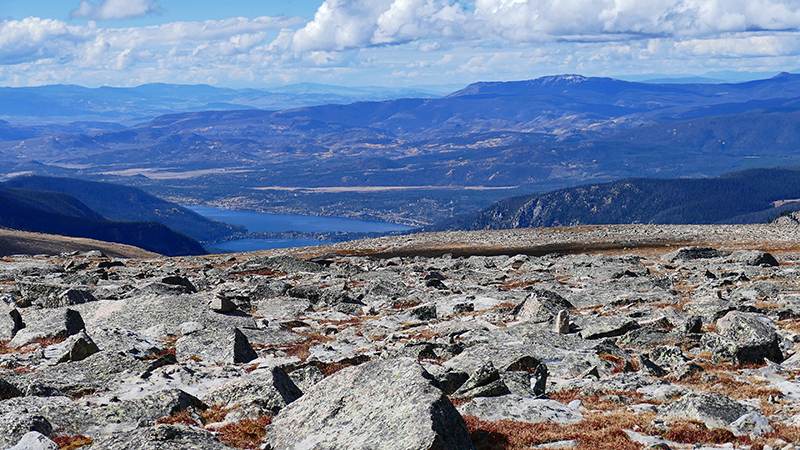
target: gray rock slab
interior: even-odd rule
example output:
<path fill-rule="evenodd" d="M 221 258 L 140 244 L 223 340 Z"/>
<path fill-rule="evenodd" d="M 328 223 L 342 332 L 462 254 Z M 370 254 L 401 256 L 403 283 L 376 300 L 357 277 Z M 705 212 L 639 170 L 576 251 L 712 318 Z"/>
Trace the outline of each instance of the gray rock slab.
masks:
<path fill-rule="evenodd" d="M 731 311 L 717 321 L 717 329 L 720 339 L 709 345 L 717 358 L 724 359 L 731 359 L 742 364 L 754 362 L 761 363 L 766 358 L 779 363 L 783 358 L 779 343 L 779 338 L 772 320 L 761 314 Z M 703 342 L 712 342 L 707 340 Z"/>
<path fill-rule="evenodd" d="M 491 363 L 498 371 L 520 370 L 529 371 L 537 366 L 541 361 L 536 355 L 536 349 L 522 345 L 509 345 L 501 347 L 486 344 L 482 344 L 468 348 L 458 355 L 444 362 L 442 366 L 448 369 L 461 371 L 471 376 L 478 369 Z"/>
<path fill-rule="evenodd" d="M 627 317 L 613 316 L 575 316 L 573 320 L 581 329 L 580 334 L 583 339 L 596 339 L 619 336 L 639 327 L 638 323 L 633 319 Z"/>
<path fill-rule="evenodd" d="M 31 431 L 26 433 L 18 443 L 12 447 L 11 447 L 6 450 L 58 450 L 60 446 L 46 436 L 37 431 Z"/>
<path fill-rule="evenodd" d="M 313 311 L 312 305 L 308 300 L 289 297 L 275 297 L 262 300 L 257 303 L 257 308 L 255 315 L 266 318 L 271 322 L 298 318 L 308 313 Z"/>
<path fill-rule="evenodd" d="M 141 373 L 147 368 L 148 364 L 134 358 L 117 352 L 98 352 L 81 361 L 63 363 L 56 366 L 45 367 L 34 373 L 17 374 L 15 378 L 15 382 L 20 390 L 28 392 L 28 395 L 41 395 L 35 393 L 57 392 L 61 395 L 68 395 L 79 396 L 89 392 L 103 390 L 109 383 L 120 378 Z"/>
<path fill-rule="evenodd" d="M 515 316 L 518 320 L 528 320 L 539 323 L 544 322 L 550 322 L 563 310 L 571 310 L 575 308 L 570 302 L 558 294 L 552 291 L 541 289 L 536 289 L 521 303 L 511 311 L 511 315 Z"/>
<path fill-rule="evenodd" d="M 672 262 L 681 261 L 687 261 L 697 259 L 707 259 L 725 257 L 731 254 L 731 252 L 717 250 L 709 247 L 703 247 L 691 246 L 689 247 L 684 247 L 672 252 L 666 254 L 661 257 L 662 261 Z"/>
<path fill-rule="evenodd" d="M 82 313 L 90 332 L 93 326 L 108 328 L 119 328 L 140 331 L 162 326 L 165 334 L 178 335 L 180 331 L 180 325 L 186 322 L 194 321 L 199 322 L 209 329 L 245 328 L 257 328 L 253 317 L 240 311 L 234 311 L 230 313 L 218 313 L 209 309 L 210 296 L 204 293 L 183 295 L 143 296 L 114 301 L 95 302 L 74 306 Z"/>
<path fill-rule="evenodd" d="M 393 360 L 377 360 L 344 369 L 328 377 L 310 389 L 305 395 L 288 406 L 279 413 L 268 428 L 267 439 L 272 449 L 383 450 L 428 450 L 433 448 L 445 450 L 472 449 L 467 429 L 462 418 L 450 402 L 432 382 L 429 375 L 416 360 L 408 358 L 400 358 Z"/>
<path fill-rule="evenodd" d="M 0 447 L 4 448 L 13 446 L 18 444 L 23 437 L 30 431 L 35 431 L 44 435 L 50 435 L 53 430 L 53 426 L 44 416 L 34 413 L 26 412 L 22 409 L 16 410 L 11 409 L 0 413 Z"/>
<path fill-rule="evenodd" d="M 0 341 L 7 341 L 12 339 L 16 334 L 20 330 L 25 326 L 20 313 L 16 308 L 0 305 Z"/>
<path fill-rule="evenodd" d="M 664 367 L 674 368 L 682 365 L 686 363 L 687 359 L 680 348 L 674 345 L 661 345 L 650 349 L 650 358 L 654 363 Z"/>
<path fill-rule="evenodd" d="M 325 378 L 325 376 L 319 367 L 312 364 L 308 364 L 294 369 L 289 375 L 294 384 L 303 392 L 305 392 Z"/>
<path fill-rule="evenodd" d="M 244 405 L 250 403 L 254 403 L 265 409 L 271 410 L 275 413 L 297 399 L 303 394 L 282 368 L 273 368 L 262 373 L 253 374 L 231 381 L 212 389 L 203 397 L 203 401 L 209 405 L 218 404 L 224 404 L 227 408 L 232 409 L 237 405 Z"/>
<path fill-rule="evenodd" d="M 257 353 L 253 350 L 247 337 L 237 328 L 221 330 L 202 330 L 182 337 L 177 340 L 175 345 L 177 359 L 182 360 L 192 357 L 197 357 L 204 361 L 235 364 L 248 362 L 258 357 Z"/>
<path fill-rule="evenodd" d="M 773 255 L 763 251 L 755 250 L 738 250 L 731 253 L 727 259 L 728 262 L 753 266 L 775 267 L 780 265 Z"/>
<path fill-rule="evenodd" d="M 120 352 L 141 359 L 147 358 L 157 354 L 163 349 L 164 345 L 156 340 L 125 328 L 112 328 L 92 327 L 90 335 L 100 350 L 111 352 Z"/>
<path fill-rule="evenodd" d="M 26 327 L 19 331 L 9 343 L 9 347 L 20 347 L 39 339 L 59 337 L 65 337 L 76 334 L 85 329 L 85 325 L 81 315 L 78 311 L 68 308 L 58 308 L 54 309 L 46 309 L 32 312 L 24 317 Z"/>
<path fill-rule="evenodd" d="M 326 269 L 324 265 L 311 261 L 285 255 L 271 257 L 251 257 L 244 261 L 231 267 L 228 272 L 233 274 L 250 273 L 256 273 L 268 271 L 283 272 L 288 274 L 301 273 L 316 273 L 325 271 Z"/>
<path fill-rule="evenodd" d="M 711 323 L 723 316 L 728 312 L 736 309 L 736 304 L 729 301 L 720 299 L 716 297 L 709 296 L 696 299 L 688 303 L 683 306 L 683 311 L 690 314 L 700 316 L 705 324 Z"/>
<path fill-rule="evenodd" d="M 52 364 L 64 363 L 70 361 L 80 361 L 98 352 L 99 349 L 93 340 L 86 334 L 85 330 L 81 330 L 80 332 L 67 338 L 64 342 L 46 347 L 44 353 L 45 358 L 49 359 Z"/>
<path fill-rule="evenodd" d="M 544 399 L 526 398 L 513 394 L 498 397 L 481 397 L 458 407 L 458 411 L 463 415 L 474 415 L 485 421 L 512 420 L 533 423 L 548 422 L 566 425 L 583 421 L 583 416 L 579 411 L 554 400 Z"/>
<path fill-rule="evenodd" d="M 195 397 L 179 389 L 166 389 L 140 398 L 115 402 L 85 411 L 86 417 L 82 420 L 73 420 L 72 428 L 85 430 L 86 434 L 97 436 L 117 431 L 124 431 L 136 428 L 144 424 L 155 425 L 156 420 L 190 408 L 198 409 L 203 407 L 203 403 Z"/>
<path fill-rule="evenodd" d="M 99 450 L 217 450 L 235 449 L 218 440 L 212 432 L 183 425 L 162 425 L 141 428 L 129 431 L 116 433 L 96 439 L 90 449 Z"/>
<path fill-rule="evenodd" d="M 620 346 L 641 349 L 646 349 L 668 342 L 673 342 L 677 340 L 681 340 L 686 338 L 686 334 L 679 332 L 649 327 L 642 327 L 630 331 L 619 337 L 617 342 Z"/>
<path fill-rule="evenodd" d="M 307 338 L 298 334 L 281 330 L 269 328 L 264 329 L 240 328 L 239 330 L 246 336 L 251 345 L 257 344 L 267 346 L 275 346 L 293 343 L 307 340 Z"/>
<path fill-rule="evenodd" d="M 458 398 L 466 398 L 505 395 L 510 393 L 508 388 L 500 377 L 500 373 L 490 361 L 476 369 L 458 390 L 454 392 L 453 397 Z"/>
<path fill-rule="evenodd" d="M 696 420 L 702 422 L 709 428 L 728 428 L 730 424 L 749 411 L 747 407 L 725 395 L 715 393 L 691 392 L 670 403 L 659 412 L 656 419 L 679 419 Z"/>
<path fill-rule="evenodd" d="M 754 411 L 743 415 L 730 424 L 730 429 L 735 436 L 752 435 L 762 435 L 774 431 L 773 427 L 770 425 L 769 420 L 760 413 Z"/>

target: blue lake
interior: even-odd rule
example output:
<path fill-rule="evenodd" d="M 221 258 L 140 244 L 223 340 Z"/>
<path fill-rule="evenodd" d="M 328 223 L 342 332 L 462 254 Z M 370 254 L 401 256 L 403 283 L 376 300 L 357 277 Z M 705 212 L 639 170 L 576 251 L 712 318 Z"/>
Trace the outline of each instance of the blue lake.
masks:
<path fill-rule="evenodd" d="M 269 233 L 295 231 L 304 232 L 382 232 L 410 230 L 414 227 L 391 223 L 334 217 L 298 215 L 272 214 L 248 211 L 239 211 L 208 207 L 192 206 L 188 208 L 207 218 L 245 226 L 249 232 L 265 232 Z M 241 239 L 212 245 L 214 249 L 236 252 L 260 250 L 279 248 L 323 245 L 331 242 L 312 239 Z"/>

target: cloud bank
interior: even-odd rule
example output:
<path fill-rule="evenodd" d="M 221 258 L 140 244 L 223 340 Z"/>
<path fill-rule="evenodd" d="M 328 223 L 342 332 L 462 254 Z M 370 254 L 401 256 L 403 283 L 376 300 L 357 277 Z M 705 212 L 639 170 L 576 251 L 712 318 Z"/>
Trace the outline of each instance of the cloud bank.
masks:
<path fill-rule="evenodd" d="M 296 32 L 293 38 L 294 49 L 300 51 L 321 50 L 326 51 L 386 44 L 398 44 L 419 39 L 470 40 L 499 40 L 511 43 L 536 43 L 564 39 L 576 41 L 613 41 L 662 37 L 683 38 L 697 38 L 733 32 L 744 33 L 750 32 L 800 30 L 800 1 L 754 0 L 650 0 L 646 2 L 631 0 L 479 0 L 460 3 L 449 0 L 326 0 L 310 23 Z"/>
<path fill-rule="evenodd" d="M 70 13 L 70 17 L 75 18 L 89 18 L 99 20 L 126 19 L 138 17 L 157 12 L 161 9 L 155 0 L 104 0 L 99 3 L 91 3 L 86 0 L 82 0 L 77 8 Z"/>
<path fill-rule="evenodd" d="M 800 52 L 800 0 L 488 0 L 322 0 L 312 20 L 281 17 L 234 18 L 201 22 L 171 22 L 156 26 L 121 28 L 105 27 L 93 22 L 83 25 L 42 18 L 0 21 L 0 83 L 8 85 L 63 83 L 128 85 L 156 81 L 247 86 L 306 81 L 347 84 L 431 84 L 526 78 L 564 72 L 589 74 L 694 73 L 731 70 L 773 71 L 793 70 Z M 96 2 L 82 0 L 72 16 L 100 20 L 123 19 L 156 13 L 161 9 L 155 0 L 107 0 Z"/>

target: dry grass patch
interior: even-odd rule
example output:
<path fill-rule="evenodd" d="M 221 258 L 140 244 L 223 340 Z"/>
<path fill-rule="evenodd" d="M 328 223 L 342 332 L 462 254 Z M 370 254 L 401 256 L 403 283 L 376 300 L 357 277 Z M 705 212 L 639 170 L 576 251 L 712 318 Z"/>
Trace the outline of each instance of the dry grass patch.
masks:
<path fill-rule="evenodd" d="M 783 307 L 779 304 L 775 302 L 767 301 L 756 301 L 754 305 L 755 308 L 762 309 L 779 309 Z"/>
<path fill-rule="evenodd" d="M 203 418 L 206 423 L 214 423 L 223 421 L 229 412 L 230 411 L 220 404 L 216 404 L 209 407 L 204 410 L 198 412 L 198 415 Z"/>
<path fill-rule="evenodd" d="M 745 436 L 737 439 L 732 432 L 726 429 L 709 429 L 701 422 L 684 420 L 680 420 L 670 424 L 668 430 L 662 434 L 662 437 L 668 440 L 681 443 L 692 444 L 718 444 L 732 442 L 741 445 L 747 445 L 751 444 L 750 438 Z"/>
<path fill-rule="evenodd" d="M 273 418 L 272 416 L 265 415 L 254 419 L 244 419 L 235 423 L 226 425 L 216 430 L 219 433 L 218 438 L 221 442 L 233 447 L 245 449 L 255 449 L 260 447 L 262 440 L 266 434 L 265 427 L 271 423 Z"/>
<path fill-rule="evenodd" d="M 293 343 L 270 347 L 268 347 L 283 352 L 285 356 L 297 356 L 303 363 L 310 355 L 310 348 L 316 345 L 331 342 L 337 340 L 334 338 L 314 331 L 310 332 L 292 331 L 294 333 L 306 338 L 305 340 Z"/>
<path fill-rule="evenodd" d="M 191 426 L 199 426 L 196 420 L 195 421 L 191 414 L 188 410 L 184 410 L 173 413 L 169 416 L 164 417 L 160 418 L 155 422 L 158 424 L 167 424 L 172 425 L 179 424 L 183 424 Z"/>
<path fill-rule="evenodd" d="M 715 366 L 704 362 L 699 363 L 705 370 L 704 372 L 696 373 L 683 380 L 675 380 L 677 384 L 683 385 L 699 391 L 722 394 L 737 400 L 756 398 L 761 400 L 762 410 L 767 416 L 779 407 L 768 402 L 770 396 L 777 398 L 781 396 L 780 389 L 766 386 L 766 381 L 737 379 L 733 373 L 740 370 L 757 368 L 757 365 L 747 366 Z M 716 378 L 708 381 L 702 380 L 703 374 L 712 375 Z"/>
<path fill-rule="evenodd" d="M 63 342 L 69 337 L 60 333 L 59 335 L 52 337 L 36 339 L 20 347 L 12 347 L 8 345 L 10 341 L 8 340 L 0 341 L 0 354 L 9 354 L 14 353 L 21 354 L 30 353 L 38 349 Z"/>
<path fill-rule="evenodd" d="M 625 404 L 638 404 L 642 403 L 657 404 L 663 404 L 663 402 L 652 400 L 652 399 L 645 401 L 644 395 L 638 392 L 611 390 L 605 390 L 590 394 L 582 394 L 582 390 L 577 389 L 566 390 L 549 393 L 549 398 L 565 404 L 577 399 L 581 401 L 583 406 L 591 410 L 616 411 L 623 405 L 614 401 L 610 398 L 602 398 L 607 396 L 611 397 L 616 396 L 627 398 L 631 402 Z"/>
<path fill-rule="evenodd" d="M 265 427 L 272 422 L 272 415 L 264 415 L 254 419 L 244 419 L 238 422 L 228 424 L 214 430 L 217 434 L 217 438 L 222 442 L 230 446 L 243 449 L 252 449 L 259 448 L 261 441 L 266 434 Z M 203 428 L 192 416 L 191 412 L 185 410 L 157 420 L 157 424 L 183 424 Z M 197 413 L 206 423 L 216 423 L 224 420 L 229 411 L 221 405 L 215 405 Z"/>
<path fill-rule="evenodd" d="M 510 280 L 504 280 L 497 288 L 502 291 L 523 290 L 528 287 L 541 283 L 541 281 L 524 280 L 526 281 L 512 279 Z"/>
<path fill-rule="evenodd" d="M 495 422 L 485 422 L 471 415 L 464 416 L 473 443 L 478 450 L 525 450 L 537 445 L 566 440 L 577 440 L 579 450 L 640 450 L 642 445 L 631 441 L 623 430 L 627 429 L 648 427 L 651 420 L 655 417 L 655 413 L 635 414 L 624 412 L 615 412 L 608 414 L 590 414 L 581 422 L 571 425 L 562 425 L 546 422 L 532 424 L 508 420 L 502 420 Z"/>
<path fill-rule="evenodd" d="M 790 331 L 797 333 L 800 333 L 800 320 L 795 319 L 791 319 L 788 323 L 782 324 L 783 323 L 778 323 L 779 326 L 784 329 Z"/>
<path fill-rule="evenodd" d="M 73 436 L 56 436 L 51 439 L 58 445 L 59 450 L 74 450 L 86 446 L 93 444 L 93 439 L 89 437 L 82 435 L 77 435 Z"/>

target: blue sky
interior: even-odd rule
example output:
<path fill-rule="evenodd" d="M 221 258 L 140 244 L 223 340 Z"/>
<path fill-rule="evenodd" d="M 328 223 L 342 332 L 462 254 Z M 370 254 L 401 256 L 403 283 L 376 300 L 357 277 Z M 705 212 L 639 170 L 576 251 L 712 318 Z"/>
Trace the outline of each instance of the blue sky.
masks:
<path fill-rule="evenodd" d="M 154 82 L 261 88 L 303 82 L 349 85 L 413 86 L 527 79 L 562 73 L 642 79 L 647 77 L 705 75 L 749 79 L 800 69 L 800 0 L 300 0 L 0 0 L 0 86 L 59 84 L 130 86 Z"/>

